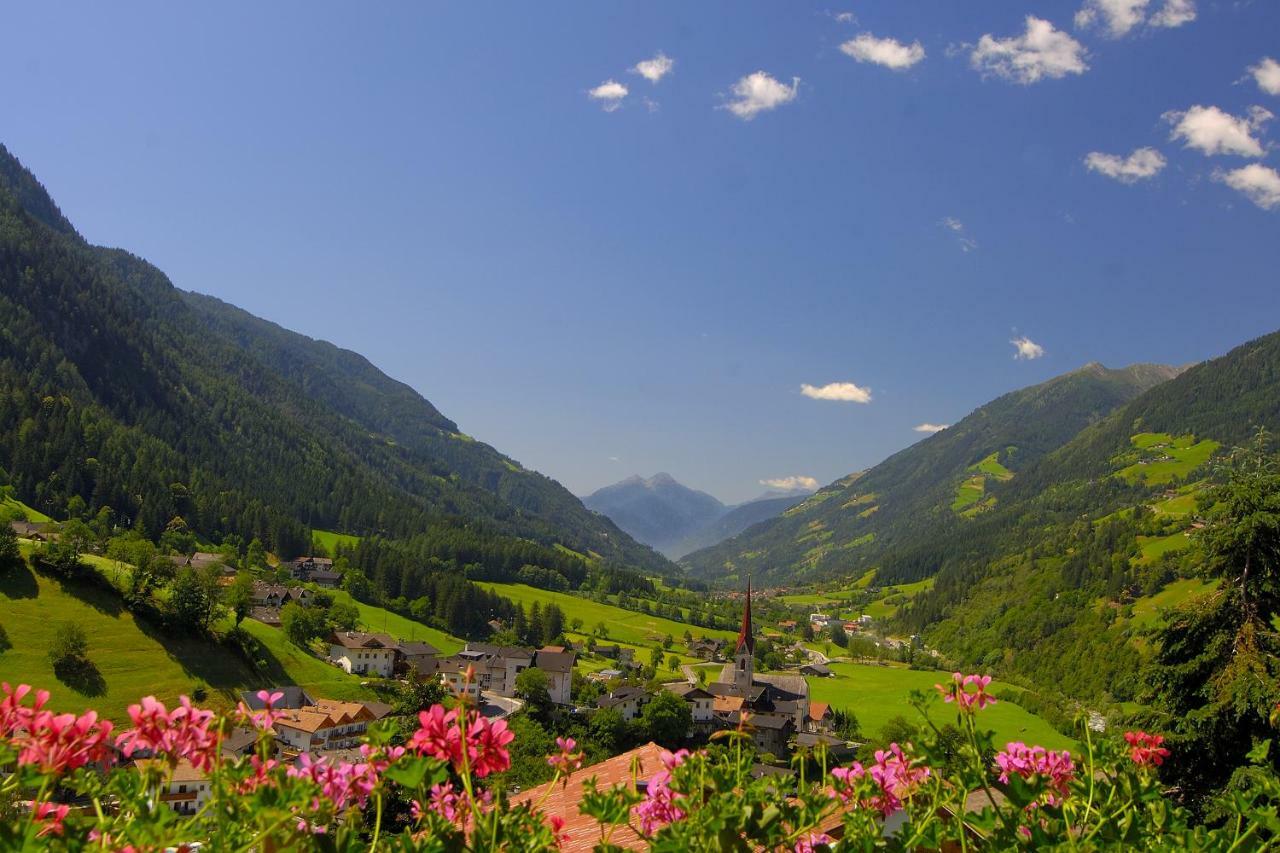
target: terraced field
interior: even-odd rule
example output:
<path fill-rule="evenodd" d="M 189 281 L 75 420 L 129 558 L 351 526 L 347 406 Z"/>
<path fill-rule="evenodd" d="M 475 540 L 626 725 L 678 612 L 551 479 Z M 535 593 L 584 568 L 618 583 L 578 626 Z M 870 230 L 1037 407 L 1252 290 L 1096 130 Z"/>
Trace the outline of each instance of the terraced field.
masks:
<path fill-rule="evenodd" d="M 1192 434 L 1174 437 L 1166 433 L 1140 433 L 1131 437 L 1132 446 L 1139 451 L 1141 458 L 1117 471 L 1115 475 L 1131 483 L 1141 482 L 1156 485 L 1184 478 L 1206 463 L 1221 444 L 1208 438 L 1197 442 Z"/>

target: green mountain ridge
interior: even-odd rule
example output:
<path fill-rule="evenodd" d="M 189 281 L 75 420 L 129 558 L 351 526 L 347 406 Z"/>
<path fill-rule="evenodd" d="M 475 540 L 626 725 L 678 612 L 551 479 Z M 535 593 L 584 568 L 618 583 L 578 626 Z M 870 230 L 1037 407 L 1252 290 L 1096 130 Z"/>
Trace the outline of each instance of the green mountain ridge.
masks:
<path fill-rule="evenodd" d="M 1062 446 L 1082 430 L 1147 390 L 1178 375 L 1180 369 L 1147 363 L 1116 370 L 1094 363 L 1032 387 L 1011 392 L 983 406 L 954 425 L 899 452 L 867 471 L 853 474 L 827 486 L 777 519 L 753 526 L 743 534 L 681 559 L 691 574 L 711 580 L 731 580 L 747 572 L 763 582 L 790 584 L 846 575 L 856 577 L 915 540 L 970 523 L 953 509 L 960 486 L 973 475 L 971 469 L 990 456 L 1016 474 L 1007 482 L 988 482 L 987 494 L 998 501 L 1003 490 L 1020 478 L 1017 473 Z"/>
<path fill-rule="evenodd" d="M 524 469 L 492 448 L 462 435 L 434 406 L 354 353 L 292 333 L 208 297 L 180 292 L 158 269 L 126 251 L 91 246 L 76 233 L 34 177 L 0 145 L 0 478 L 13 482 L 19 497 L 42 511 L 59 510 L 75 495 L 92 511 L 109 506 L 120 520 L 156 537 L 176 515 L 204 535 L 258 537 L 285 557 L 311 549 L 308 527 L 402 538 L 442 524 L 556 546 L 660 574 L 676 571 L 670 563 L 585 507 L 555 481 Z"/>

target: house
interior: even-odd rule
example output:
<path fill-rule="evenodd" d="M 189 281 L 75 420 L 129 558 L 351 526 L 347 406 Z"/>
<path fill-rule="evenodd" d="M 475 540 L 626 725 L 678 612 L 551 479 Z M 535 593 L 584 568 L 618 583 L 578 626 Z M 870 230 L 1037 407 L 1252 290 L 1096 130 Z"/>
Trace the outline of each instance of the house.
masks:
<path fill-rule="evenodd" d="M 397 663 L 404 669 L 411 670 L 422 676 L 434 675 L 437 670 L 437 659 L 440 652 L 430 644 L 420 641 L 406 641 L 402 639 L 397 643 L 398 653 Z"/>
<path fill-rule="evenodd" d="M 625 673 L 620 670 L 609 668 L 587 675 L 588 678 L 595 681 L 608 681 L 623 678 Z"/>
<path fill-rule="evenodd" d="M 856 622 L 849 621 L 847 622 L 843 622 L 842 627 L 846 634 L 850 634 L 860 630 L 860 625 Z"/>
<path fill-rule="evenodd" d="M 716 697 L 698 685 L 685 682 L 663 684 L 663 688 L 677 695 L 690 705 L 693 724 L 698 725 L 711 724 L 714 719 L 714 705 Z"/>
<path fill-rule="evenodd" d="M 698 638 L 690 641 L 687 645 L 691 654 L 700 658 L 710 660 L 718 660 L 726 644 L 724 640 L 704 638 Z"/>
<path fill-rule="evenodd" d="M 299 586 L 291 587 L 259 581 L 254 581 L 252 595 L 252 603 L 256 606 L 281 608 L 286 604 L 293 602 L 305 606 L 309 606 L 313 597 L 311 590 Z"/>
<path fill-rule="evenodd" d="M 285 749 L 300 752 L 318 752 L 355 748 L 367 731 L 368 724 L 384 717 L 391 711 L 391 707 L 381 703 L 346 702 L 319 698 L 311 704 L 298 708 L 285 709 L 273 725 L 277 742 Z"/>
<path fill-rule="evenodd" d="M 832 621 L 832 617 L 828 615 L 817 612 L 810 614 L 809 618 L 810 624 L 816 628 L 826 628 L 828 624 Z"/>
<path fill-rule="evenodd" d="M 175 812 L 184 816 L 197 814 L 207 803 L 211 794 L 211 784 L 205 774 L 198 770 L 186 759 L 180 759 L 171 771 L 168 762 L 157 759 L 139 759 L 133 763 L 139 771 L 144 773 L 153 766 L 167 783 L 162 782 L 159 794 L 159 800 Z"/>
<path fill-rule="evenodd" d="M 616 660 L 624 668 L 628 667 L 633 663 L 634 652 L 633 648 L 620 646 L 621 645 L 596 645 L 594 649 L 595 653 L 612 660 Z"/>
<path fill-rule="evenodd" d="M 568 837 L 559 848 L 564 853 L 590 853 L 600 841 L 599 825 L 596 818 L 582 812 L 579 807 L 585 794 L 584 781 L 594 778 L 599 790 L 608 790 L 622 785 L 643 794 L 650 779 L 656 774 L 665 770 L 661 757 L 664 750 L 653 742 L 592 765 L 581 767 L 559 782 L 549 782 L 512 796 L 510 801 L 512 808 L 527 804 L 537 808 L 549 820 L 558 819 L 564 822 L 560 831 Z M 611 844 L 627 850 L 644 849 L 646 844 L 628 825 L 624 824 L 613 829 L 609 839 Z"/>
<path fill-rule="evenodd" d="M 840 738 L 830 734 L 821 732 L 802 732 L 795 735 L 795 744 L 799 748 L 815 752 L 821 749 L 825 750 L 830 759 L 842 763 L 853 758 L 855 750 L 849 743 Z"/>
<path fill-rule="evenodd" d="M 330 638 L 329 661 L 337 665 L 350 674 L 368 674 L 388 678 L 394 674 L 398 653 L 398 642 L 388 635 L 349 631 L 335 631 Z"/>
<path fill-rule="evenodd" d="M 514 696 L 516 679 L 521 672 L 533 665 L 535 654 L 534 650 L 512 646 L 500 646 L 484 643 L 467 643 L 463 650 L 451 656 L 440 659 L 437 667 L 446 686 L 458 695 L 462 694 L 465 686 L 467 697 L 478 698 L 480 691 L 490 691 L 506 697 Z M 471 674 L 471 682 L 467 683 L 468 670 Z"/>
<path fill-rule="evenodd" d="M 807 663 L 799 667 L 799 672 L 803 675 L 819 677 L 829 677 L 833 675 L 832 670 L 827 666 L 823 664 L 813 663 Z"/>
<path fill-rule="evenodd" d="M 281 566 L 289 570 L 289 576 L 295 580 L 312 580 L 312 575 L 318 571 L 327 571 L 332 574 L 333 568 L 333 561 L 328 557 L 298 557 L 297 560 L 291 560 L 282 562 Z"/>
<path fill-rule="evenodd" d="M 872 624 L 873 618 L 869 615 L 864 614 L 859 617 L 858 621 L 860 625 L 865 626 Z"/>
<path fill-rule="evenodd" d="M 809 715 L 805 730 L 809 732 L 830 732 L 834 725 L 834 714 L 828 702 L 810 702 Z"/>
<path fill-rule="evenodd" d="M 797 629 L 797 624 L 796 620 L 785 620 L 778 623 L 778 628 L 786 632 L 793 632 Z"/>
<path fill-rule="evenodd" d="M 597 707 L 602 709 L 611 708 L 618 710 L 624 720 L 631 720 L 639 716 L 641 710 L 651 699 L 650 695 L 639 687 L 624 686 L 615 689 L 606 696 L 600 697 L 597 701 Z"/>
<path fill-rule="evenodd" d="M 545 647 L 536 653 L 533 666 L 547 674 L 549 683 L 549 694 L 552 702 L 561 705 L 571 704 L 572 674 L 577 654 L 562 647 Z"/>
<path fill-rule="evenodd" d="M 331 570 L 324 570 L 322 569 L 311 572 L 308 579 L 319 587 L 327 589 L 335 589 L 340 585 L 343 577 L 341 573 Z"/>
<path fill-rule="evenodd" d="M 44 532 L 48 525 L 37 524 L 25 521 L 17 520 L 9 522 L 10 527 L 18 537 L 37 542 L 43 542 L 48 540 Z"/>

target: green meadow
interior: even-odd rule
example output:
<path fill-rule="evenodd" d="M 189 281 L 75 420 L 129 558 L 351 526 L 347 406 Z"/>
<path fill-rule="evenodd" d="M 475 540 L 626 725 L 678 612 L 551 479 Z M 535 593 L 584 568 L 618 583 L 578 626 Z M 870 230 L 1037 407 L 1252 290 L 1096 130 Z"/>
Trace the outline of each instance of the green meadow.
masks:
<path fill-rule="evenodd" d="M 312 530 L 312 543 L 330 556 L 336 555 L 338 546 L 346 548 L 353 548 L 359 544 L 361 537 L 324 530 Z"/>
<path fill-rule="evenodd" d="M 1139 598 L 1134 602 L 1130 624 L 1137 628 L 1148 628 L 1157 626 L 1162 620 L 1162 611 L 1178 606 L 1192 599 L 1206 594 L 1217 588 L 1219 580 L 1207 581 L 1197 578 L 1188 578 L 1171 582 L 1155 595 Z"/>
<path fill-rule="evenodd" d="M 908 701 L 912 690 L 934 692 L 934 685 L 949 681 L 950 673 L 912 670 L 900 667 L 835 662 L 830 668 L 837 674 L 830 678 L 810 678 L 811 699 L 854 712 L 865 736 L 875 737 L 892 717 L 902 716 L 914 722 L 920 718 Z M 996 743 L 1001 745 L 1009 741 L 1021 741 L 1053 748 L 1071 748 L 1073 740 L 1061 734 L 1046 721 L 1018 706 L 1006 701 L 997 703 L 979 712 L 978 723 L 996 732 Z M 938 725 L 954 720 L 955 712 L 953 706 L 937 701 L 930 714 Z M 1010 687 L 994 681 L 990 690 Z"/>
<path fill-rule="evenodd" d="M 239 691 L 281 684 L 300 684 L 322 696 L 347 699 L 365 695 L 356 679 L 292 646 L 279 631 L 246 619 L 245 628 L 262 642 L 265 650 L 261 667 L 253 666 L 228 647 L 206 639 L 165 633 L 125 609 L 118 595 L 93 583 L 65 581 L 45 576 L 23 566 L 0 577 L 0 625 L 5 633 L 0 643 L 0 673 L 10 683 L 28 683 L 51 691 L 51 707 L 75 712 L 89 707 L 114 720 L 127 720 L 126 707 L 145 695 L 153 695 L 169 704 L 203 686 L 209 693 L 204 705 L 221 708 L 231 707 Z M 68 683 L 58 680 L 48 656 L 56 625 L 69 622 L 82 626 L 89 640 L 88 657 L 96 670 Z"/>
<path fill-rule="evenodd" d="M 563 610 L 567 626 L 575 618 L 582 620 L 582 631 L 591 632 L 598 623 L 604 623 L 608 632 L 607 641 L 619 641 L 640 646 L 651 647 L 668 634 L 679 641 L 687 629 L 695 636 L 730 639 L 736 635 L 730 631 L 704 628 L 632 611 L 568 594 L 534 588 L 523 584 L 483 583 L 485 587 L 528 608 L 535 602 L 545 605 L 554 602 Z"/>
<path fill-rule="evenodd" d="M 1186 435 L 1175 438 L 1167 433 L 1141 433 L 1130 437 L 1134 447 L 1155 458 L 1144 463 L 1136 462 L 1119 470 L 1115 475 L 1131 483 L 1142 482 L 1153 485 L 1167 483 L 1187 476 L 1193 471 L 1206 463 L 1212 455 L 1221 446 L 1218 442 L 1208 439 L 1197 442 L 1194 436 Z"/>

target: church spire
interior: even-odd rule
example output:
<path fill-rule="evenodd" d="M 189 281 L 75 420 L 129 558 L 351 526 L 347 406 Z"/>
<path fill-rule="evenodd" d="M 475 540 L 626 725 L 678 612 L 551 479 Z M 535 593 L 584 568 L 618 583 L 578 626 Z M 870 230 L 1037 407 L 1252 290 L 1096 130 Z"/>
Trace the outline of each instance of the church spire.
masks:
<path fill-rule="evenodd" d="M 745 602 L 740 632 L 737 639 L 735 653 L 745 649 L 749 654 L 754 654 L 754 636 L 752 626 L 751 603 L 751 580 L 748 576 Z"/>

